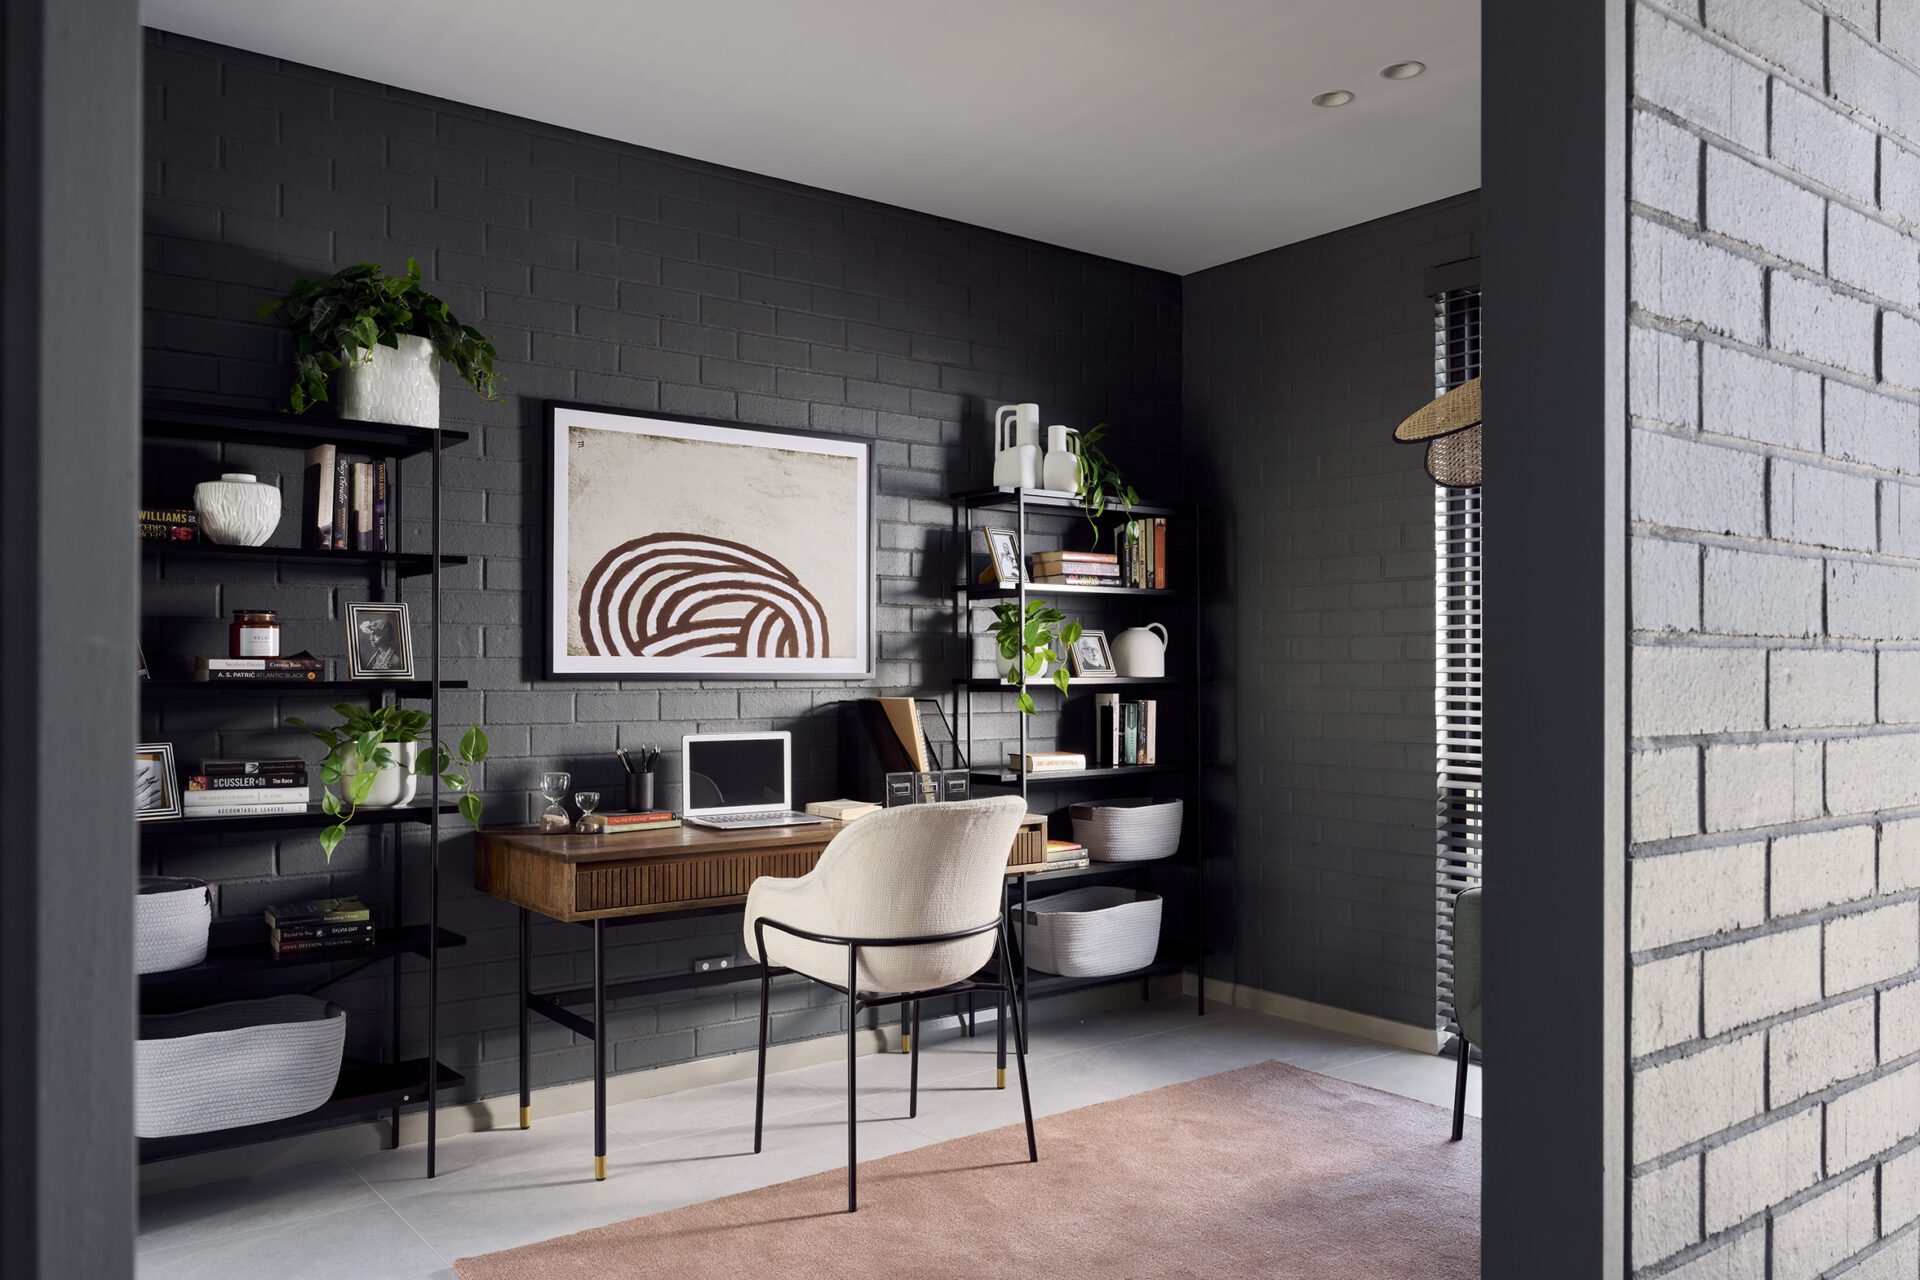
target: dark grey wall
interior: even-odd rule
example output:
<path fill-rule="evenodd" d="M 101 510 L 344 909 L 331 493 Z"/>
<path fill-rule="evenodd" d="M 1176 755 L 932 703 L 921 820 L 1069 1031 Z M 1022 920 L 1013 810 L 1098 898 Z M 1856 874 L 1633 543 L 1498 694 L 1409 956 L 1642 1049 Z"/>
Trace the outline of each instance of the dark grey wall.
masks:
<path fill-rule="evenodd" d="M 132 907 L 133 823 L 128 764 L 135 713 L 134 626 L 125 606 L 137 583 L 133 534 L 139 347 L 131 306 L 138 280 L 139 26 L 133 0 L 7 0 L 0 10 L 0 262 L 0 546 L 0 600 L 0 777 L 6 778 L 5 891 L 0 896 L 0 1227 L 9 1276 L 117 1279 L 133 1273 Z"/>
<path fill-rule="evenodd" d="M 1421 448 L 1392 442 L 1394 424 L 1434 393 L 1434 322 L 1425 269 L 1479 253 L 1479 200 L 1471 192 L 1187 277 L 1185 407 L 1196 482 L 1214 499 L 1233 548 L 1223 593 L 1232 601 L 1234 647 L 1215 692 L 1234 765 L 1227 804 L 1236 810 L 1236 980 L 1251 986 L 1428 1027 L 1435 1018 L 1433 491 Z"/>
<path fill-rule="evenodd" d="M 541 770 L 570 767 L 579 787 L 615 782 L 612 748 L 713 728 L 791 727 L 801 745 L 801 799 L 835 795 L 833 703 L 870 692 L 941 691 L 954 669 L 946 493 L 987 479 L 986 405 L 1037 399 L 1051 423 L 1113 422 L 1121 463 L 1155 492 L 1180 488 L 1181 281 L 1176 277 L 175 37 L 148 43 L 146 377 L 151 395 L 270 405 L 285 397 L 288 341 L 253 309 L 296 279 L 367 259 L 397 270 L 415 256 L 438 294 L 499 344 L 508 397 L 489 405 L 449 380 L 442 414 L 477 438 L 447 456 L 445 545 L 473 559 L 446 584 L 445 672 L 476 691 L 448 697 L 448 722 L 484 721 L 496 755 L 483 773 L 489 823 L 527 821 Z M 879 475 L 880 672 L 875 683 L 593 684 L 541 682 L 539 565 L 545 542 L 536 421 L 542 396 L 859 434 L 876 440 Z M 514 1079 L 513 912 L 470 890 L 470 840 L 460 833 L 447 856 L 445 921 L 471 939 L 444 959 L 443 1052 L 484 1094 L 508 1091 Z M 337 655 L 339 604 L 357 597 L 332 575 L 263 570 L 252 582 L 181 563 L 144 582 L 145 641 L 150 656 L 219 651 L 232 607 L 278 608 L 289 647 Z M 255 914 L 265 901 L 328 890 L 382 893 L 371 843 L 352 836 L 327 867 L 312 839 L 179 850 L 162 869 L 221 880 L 228 914 Z M 748 1046 L 747 988 L 691 999 L 625 1002 L 613 1010 L 613 1066 L 623 1070 Z M 325 710 L 286 704 L 182 709 L 146 726 L 190 759 L 215 752 L 304 749 L 283 718 Z M 725 920 L 621 929 L 610 952 L 615 975 L 682 970 L 693 957 L 734 952 L 738 928 Z M 579 931 L 536 927 L 537 983 L 586 977 Z M 550 1026 L 536 1030 L 536 1084 L 587 1075 L 590 1049 Z M 152 468 L 147 498 L 181 500 L 217 460 L 187 451 Z M 834 1030 L 841 1015 L 793 996 L 775 1022 L 783 1039 Z M 278 476 L 286 458 L 230 448 L 222 461 Z M 377 1013 L 386 989 L 370 979 L 345 990 L 350 1008 Z M 1012 732 L 1006 710 L 981 718 L 983 732 Z"/>

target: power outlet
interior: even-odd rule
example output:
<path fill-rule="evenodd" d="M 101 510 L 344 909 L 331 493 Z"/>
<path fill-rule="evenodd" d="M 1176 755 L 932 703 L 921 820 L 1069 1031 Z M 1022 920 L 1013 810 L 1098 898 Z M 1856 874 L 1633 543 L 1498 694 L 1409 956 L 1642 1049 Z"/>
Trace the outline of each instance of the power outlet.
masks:
<path fill-rule="evenodd" d="M 734 961 L 730 956 L 694 960 L 692 964 L 692 971 L 696 973 L 705 973 L 733 968 Z"/>

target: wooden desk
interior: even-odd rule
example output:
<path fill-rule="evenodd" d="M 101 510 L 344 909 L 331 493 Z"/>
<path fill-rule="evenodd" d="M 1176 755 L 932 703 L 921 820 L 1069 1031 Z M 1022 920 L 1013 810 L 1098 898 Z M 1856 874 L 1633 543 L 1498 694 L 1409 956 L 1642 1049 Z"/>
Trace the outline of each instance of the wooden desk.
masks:
<path fill-rule="evenodd" d="M 519 908 L 519 1065 L 521 1129 L 531 1125 L 529 1017 L 536 1013 L 592 1041 L 594 1048 L 595 1178 L 605 1179 L 606 1042 L 597 1032 L 606 1022 L 606 1000 L 758 980 L 760 964 L 607 983 L 604 930 L 611 925 L 732 912 L 744 902 L 750 883 L 759 876 L 796 877 L 809 872 L 844 823 L 727 832 L 695 827 L 622 834 L 543 833 L 536 827 L 482 829 L 476 845 L 475 881 L 478 888 Z M 536 993 L 531 986 L 531 914 L 592 928 L 593 980 L 591 986 Z M 1008 865 L 1007 880 L 1019 884 L 1021 908 L 1026 906 L 1028 879 L 1045 871 L 1044 864 Z M 1023 1036 L 1026 1028 L 1026 962 L 1023 948 L 1014 944 Z M 1005 1081 L 1005 1037 L 997 1036 L 999 1079 Z M 567 1007 L 592 1003 L 591 1019 Z M 1011 895 L 1003 892 L 1002 913 L 1012 908 Z M 1037 834 L 1044 848 L 1044 825 Z M 967 1035 L 974 1031 L 969 1011 Z"/>

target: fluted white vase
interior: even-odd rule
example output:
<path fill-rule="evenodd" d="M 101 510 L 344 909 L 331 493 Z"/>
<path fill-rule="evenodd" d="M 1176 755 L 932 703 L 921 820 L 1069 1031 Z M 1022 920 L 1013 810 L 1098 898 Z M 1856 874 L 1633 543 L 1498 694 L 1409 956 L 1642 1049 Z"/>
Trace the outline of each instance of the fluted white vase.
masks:
<path fill-rule="evenodd" d="M 260 483 L 253 474 L 226 473 L 217 481 L 200 482 L 194 488 L 194 501 L 202 532 L 211 542 L 239 546 L 261 546 L 269 540 L 277 527 L 281 513 L 281 494 L 275 486 Z"/>
<path fill-rule="evenodd" d="M 346 366 L 339 373 L 338 399 L 341 415 L 348 419 L 432 428 L 440 426 L 438 358 L 427 338 L 416 336 L 399 337 L 397 348 L 376 345 L 368 352 L 342 356 Z"/>

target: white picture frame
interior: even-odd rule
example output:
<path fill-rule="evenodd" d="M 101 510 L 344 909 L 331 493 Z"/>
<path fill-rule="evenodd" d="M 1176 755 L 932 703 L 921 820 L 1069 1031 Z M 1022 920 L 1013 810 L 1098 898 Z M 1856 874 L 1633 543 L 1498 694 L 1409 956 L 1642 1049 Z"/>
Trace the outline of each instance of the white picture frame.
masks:
<path fill-rule="evenodd" d="M 1005 589 L 1019 586 L 1024 576 L 1019 533 L 1012 529 L 983 527 L 980 531 L 985 542 L 990 563 L 999 587 Z"/>
<path fill-rule="evenodd" d="M 138 744 L 134 751 L 134 796 L 136 821 L 148 822 L 180 818 L 183 814 L 183 804 L 173 746 L 170 742 Z"/>
<path fill-rule="evenodd" d="M 410 680 L 415 678 L 409 609 L 407 604 L 396 602 L 352 602 L 345 606 L 347 672 L 349 680 Z"/>
<path fill-rule="evenodd" d="M 1068 655 L 1070 674 L 1075 678 L 1112 678 L 1118 675 L 1107 634 L 1103 630 L 1083 629 L 1079 640 L 1069 647 Z"/>
<path fill-rule="evenodd" d="M 546 674 L 551 678 L 871 678 L 875 670 L 874 465 L 870 440 L 554 401 L 546 405 L 549 526 Z"/>

